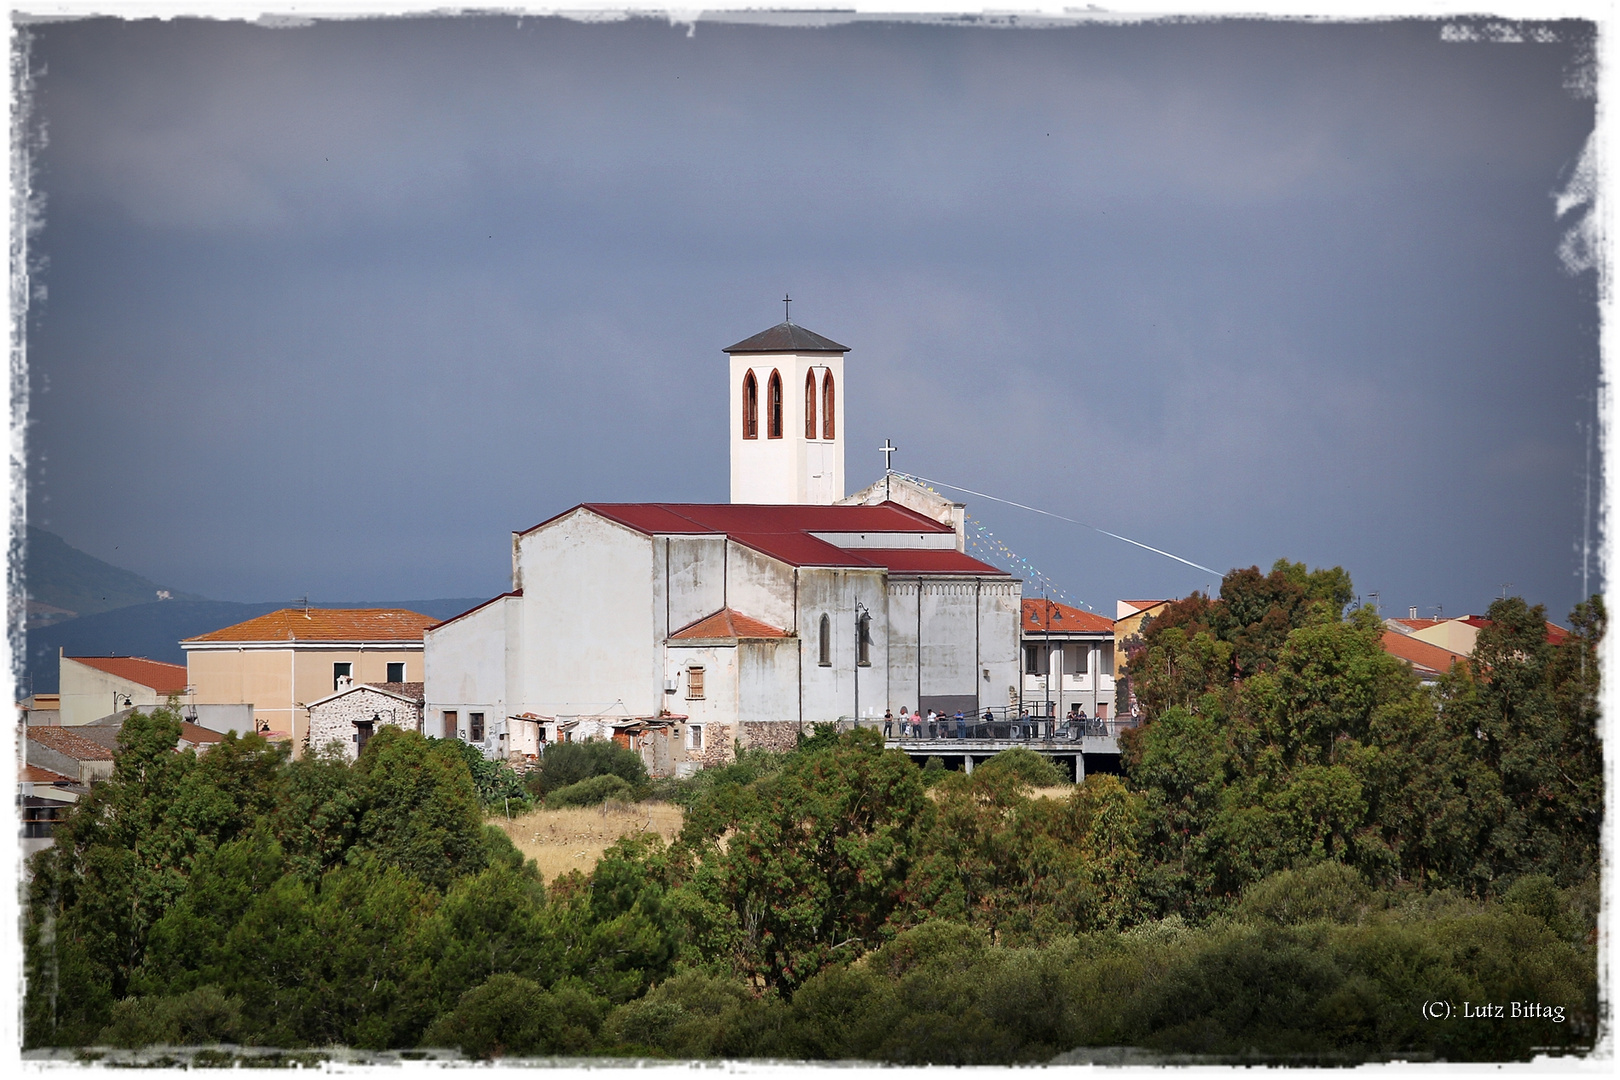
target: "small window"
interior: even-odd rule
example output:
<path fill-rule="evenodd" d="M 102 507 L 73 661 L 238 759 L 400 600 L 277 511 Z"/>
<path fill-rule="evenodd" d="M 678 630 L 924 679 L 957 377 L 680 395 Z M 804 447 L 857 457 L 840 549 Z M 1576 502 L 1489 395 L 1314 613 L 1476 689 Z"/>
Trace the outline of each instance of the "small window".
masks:
<path fill-rule="evenodd" d="M 835 387 L 832 373 L 829 369 L 824 376 L 822 396 L 822 438 L 828 440 L 833 440 L 836 434 L 835 427 Z"/>
<path fill-rule="evenodd" d="M 1025 645 L 1025 674 L 1032 675 L 1043 675 L 1046 669 L 1045 660 L 1042 646 L 1038 644 Z"/>
<path fill-rule="evenodd" d="M 1087 675 L 1089 668 L 1089 660 L 1090 648 L 1089 644 L 1065 645 L 1065 651 L 1069 673 L 1079 676 Z"/>
<path fill-rule="evenodd" d="M 768 427 L 768 439 L 780 439 L 783 435 L 783 387 L 779 372 L 773 370 L 768 387 L 767 421 Z"/>
<path fill-rule="evenodd" d="M 1112 677 L 1113 672 L 1113 655 L 1114 649 L 1112 641 L 1104 641 L 1101 646 L 1098 668 L 1100 675 Z"/>
<path fill-rule="evenodd" d="M 705 671 L 703 667 L 694 666 L 687 669 L 687 699 L 702 699 L 705 695 Z"/>
<path fill-rule="evenodd" d="M 807 372 L 805 388 L 805 439 L 814 440 L 817 436 L 816 409 L 816 388 L 814 371 Z"/>
<path fill-rule="evenodd" d="M 703 734 L 702 725 L 690 725 L 688 728 L 688 748 L 695 750 L 701 750 L 703 747 Z"/>
<path fill-rule="evenodd" d="M 386 681 L 392 683 L 403 683 L 405 680 L 405 668 L 406 666 L 404 662 L 391 662 L 386 665 Z"/>
<path fill-rule="evenodd" d="M 758 394 L 757 381 L 752 371 L 748 371 L 745 375 L 742 392 L 743 398 L 743 439 L 756 439 L 758 434 Z"/>
<path fill-rule="evenodd" d="M 485 736 L 484 725 L 484 713 L 469 713 L 469 741 L 475 743 L 483 741 Z"/>
<path fill-rule="evenodd" d="M 458 712 L 453 710 L 445 710 L 442 715 L 442 736 L 446 738 L 455 738 L 458 733 Z"/>
<path fill-rule="evenodd" d="M 819 666 L 831 666 L 831 626 L 830 619 L 827 614 L 823 614 L 820 619 L 819 628 Z"/>
<path fill-rule="evenodd" d="M 352 662 L 335 662 L 333 665 L 333 689 L 335 693 L 339 688 L 339 680 L 345 678 L 352 678 Z"/>
<path fill-rule="evenodd" d="M 870 627 L 870 616 L 863 614 L 858 621 L 858 664 L 865 666 L 870 666 L 870 646 L 871 642 Z"/>

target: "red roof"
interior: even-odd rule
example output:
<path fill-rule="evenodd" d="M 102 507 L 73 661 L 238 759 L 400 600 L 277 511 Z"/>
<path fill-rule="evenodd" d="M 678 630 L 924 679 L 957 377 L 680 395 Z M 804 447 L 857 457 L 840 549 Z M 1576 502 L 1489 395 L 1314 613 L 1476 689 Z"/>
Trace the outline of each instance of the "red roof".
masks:
<path fill-rule="evenodd" d="M 784 638 L 788 636 L 786 631 L 727 608 L 690 624 L 671 635 L 671 640 L 714 639 Z"/>
<path fill-rule="evenodd" d="M 1390 620 L 1415 630 L 1422 630 L 1436 625 L 1445 620 L 1433 619 L 1420 619 L 1399 618 Z"/>
<path fill-rule="evenodd" d="M 1022 628 L 1026 633 L 1050 630 L 1056 632 L 1112 633 L 1115 621 L 1080 609 L 1053 601 L 1036 598 L 1022 600 Z"/>
<path fill-rule="evenodd" d="M 67 728 L 52 726 L 27 727 L 27 738 L 78 761 L 111 761 L 114 756 L 110 750 Z"/>
<path fill-rule="evenodd" d="M 437 622 L 432 617 L 404 609 L 352 609 L 291 608 L 280 610 L 209 633 L 186 639 L 183 643 L 313 641 L 320 642 L 368 642 L 391 641 L 421 643 L 423 630 Z"/>
<path fill-rule="evenodd" d="M 578 507 L 645 534 L 720 534 L 790 565 L 885 568 L 898 572 L 965 574 L 1006 577 L 1006 571 L 949 549 L 879 548 L 846 549 L 815 537 L 814 533 L 903 534 L 954 534 L 954 528 L 894 503 L 889 501 L 878 505 L 847 505 L 668 504 L 664 503 L 615 504 L 589 503 Z M 558 515 L 525 531 L 529 533 L 566 515 Z"/>
<path fill-rule="evenodd" d="M 181 728 L 181 739 L 193 744 L 209 744 L 222 742 L 224 737 L 221 733 L 200 726 L 187 721 L 182 721 Z"/>
<path fill-rule="evenodd" d="M 187 671 L 186 666 L 135 657 L 66 657 L 76 662 L 133 683 L 150 688 L 161 695 L 184 693 L 187 683 Z"/>
<path fill-rule="evenodd" d="M 1421 672 L 1439 675 L 1448 672 L 1455 663 L 1468 664 L 1468 657 L 1387 628 L 1382 632 L 1381 643 L 1385 652 L 1402 660 Z"/>
<path fill-rule="evenodd" d="M 78 783 L 75 778 L 64 775 L 32 765 L 24 765 L 19 774 L 19 780 L 24 782 L 56 784 L 61 783 Z"/>

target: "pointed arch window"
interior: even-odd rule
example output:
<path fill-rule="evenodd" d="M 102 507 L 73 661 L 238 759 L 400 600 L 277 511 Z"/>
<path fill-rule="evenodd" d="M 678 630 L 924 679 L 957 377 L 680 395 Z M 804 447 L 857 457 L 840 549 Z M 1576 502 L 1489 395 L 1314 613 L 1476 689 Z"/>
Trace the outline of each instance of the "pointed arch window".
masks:
<path fill-rule="evenodd" d="M 751 369 L 745 375 L 742 388 L 743 408 L 743 439 L 756 439 L 758 435 L 758 392 L 757 381 Z"/>
<path fill-rule="evenodd" d="M 828 370 L 824 375 L 822 387 L 822 438 L 828 440 L 834 439 L 836 434 L 835 427 L 835 386 L 832 371 Z"/>
<path fill-rule="evenodd" d="M 807 372 L 805 388 L 805 439 L 810 440 L 817 438 L 816 407 L 816 389 L 814 371 Z"/>
<path fill-rule="evenodd" d="M 831 623 L 829 615 L 823 614 L 820 619 L 819 626 L 819 666 L 831 666 Z"/>
<path fill-rule="evenodd" d="M 870 657 L 871 637 L 870 626 L 870 615 L 863 613 L 858 619 L 858 664 L 862 666 L 870 666 L 871 662 Z"/>
<path fill-rule="evenodd" d="M 768 386 L 767 417 L 767 438 L 780 439 L 783 435 L 783 387 L 779 371 L 773 371 Z"/>

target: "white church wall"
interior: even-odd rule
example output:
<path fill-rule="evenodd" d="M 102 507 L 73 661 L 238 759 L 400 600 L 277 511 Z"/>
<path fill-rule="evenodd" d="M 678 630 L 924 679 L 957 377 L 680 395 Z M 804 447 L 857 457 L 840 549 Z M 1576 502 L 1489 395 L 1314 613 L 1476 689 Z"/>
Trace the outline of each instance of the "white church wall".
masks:
<path fill-rule="evenodd" d="M 979 684 L 982 695 L 982 707 L 1000 707 L 1016 703 L 1017 688 L 1021 675 L 1021 583 L 1016 581 L 983 582 L 979 602 Z"/>
<path fill-rule="evenodd" d="M 724 563 L 726 542 L 725 536 L 663 536 L 655 540 L 655 553 L 665 571 L 661 579 L 655 573 L 655 605 L 662 602 L 667 623 L 663 637 L 714 613 L 726 605 L 727 574 Z"/>
<path fill-rule="evenodd" d="M 521 680 L 528 710 L 547 715 L 588 715 L 621 708 L 628 715 L 653 715 L 662 704 L 662 673 L 655 626 L 653 538 L 619 525 L 581 508 L 521 537 L 523 637 Z"/>
<path fill-rule="evenodd" d="M 798 718 L 798 641 L 793 638 L 745 641 L 737 646 L 737 719 L 744 723 L 775 722 L 796 722 Z"/>
<path fill-rule="evenodd" d="M 469 614 L 424 633 L 424 696 L 426 700 L 425 733 L 431 736 L 453 737 L 466 727 L 469 713 L 484 713 L 487 731 L 492 721 L 507 715 L 509 654 L 521 651 L 521 633 L 515 616 L 520 602 L 516 597 L 502 597 Z M 446 729 L 444 712 L 455 711 L 457 730 Z"/>
<path fill-rule="evenodd" d="M 919 584 L 917 580 L 900 580 L 890 579 L 887 584 L 888 636 L 886 656 L 888 664 L 887 683 L 889 693 L 886 706 L 898 716 L 900 707 L 905 706 L 909 712 L 918 708 L 919 676 L 917 643 L 918 627 L 917 623 Z"/>
<path fill-rule="evenodd" d="M 830 354 L 778 354 L 733 354 L 730 359 L 731 501 L 735 503 L 768 504 L 830 504 L 844 496 L 844 357 Z M 759 420 L 756 439 L 743 438 L 743 385 L 750 370 L 758 386 Z M 781 377 L 783 389 L 783 424 L 781 438 L 770 439 L 768 411 L 770 379 L 774 371 Z M 834 386 L 834 439 L 822 440 L 821 406 L 824 377 L 830 371 Z M 816 438 L 805 438 L 805 381 L 813 370 L 816 378 Z"/>
<path fill-rule="evenodd" d="M 739 648 L 734 643 L 672 647 L 668 651 L 671 663 L 679 672 L 678 688 L 668 706 L 672 713 L 684 715 L 688 718 L 680 728 L 677 759 L 711 765 L 730 760 L 739 708 L 738 680 Z M 702 695 L 694 698 L 691 677 L 693 667 L 702 668 Z"/>
<path fill-rule="evenodd" d="M 794 632 L 794 571 L 791 566 L 746 546 L 728 541 L 725 545 L 725 606 L 777 628 Z"/>
<path fill-rule="evenodd" d="M 855 602 L 857 598 L 871 614 L 870 667 L 860 667 L 860 713 L 881 716 L 887 697 L 887 644 L 889 623 L 884 571 L 804 567 L 799 574 L 800 601 L 799 605 L 800 645 L 803 660 L 804 698 L 803 718 L 806 723 L 828 721 L 855 715 L 857 651 Z M 820 665 L 820 620 L 823 614 L 829 617 L 831 636 L 830 665 Z"/>

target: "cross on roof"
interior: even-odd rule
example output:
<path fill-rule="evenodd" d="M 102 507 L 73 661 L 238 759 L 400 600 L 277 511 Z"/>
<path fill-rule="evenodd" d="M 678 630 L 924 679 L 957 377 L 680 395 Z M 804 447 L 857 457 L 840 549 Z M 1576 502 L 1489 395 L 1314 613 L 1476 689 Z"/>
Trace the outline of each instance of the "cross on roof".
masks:
<path fill-rule="evenodd" d="M 892 445 L 890 440 L 886 437 L 884 446 L 879 448 L 880 452 L 884 454 L 885 460 L 885 473 L 892 471 L 891 465 L 892 455 L 898 448 Z"/>

